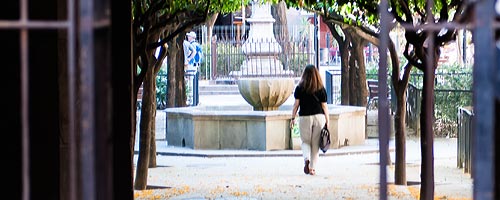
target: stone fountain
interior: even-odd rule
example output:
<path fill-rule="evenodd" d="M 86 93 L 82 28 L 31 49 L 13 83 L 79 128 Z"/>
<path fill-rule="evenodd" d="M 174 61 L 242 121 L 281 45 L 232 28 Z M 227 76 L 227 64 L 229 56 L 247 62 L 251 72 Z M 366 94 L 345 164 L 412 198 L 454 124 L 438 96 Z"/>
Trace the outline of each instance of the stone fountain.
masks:
<path fill-rule="evenodd" d="M 250 25 L 249 37 L 242 46 L 243 53 L 246 57 L 239 71 L 232 72 L 232 75 L 238 77 L 238 86 L 240 93 L 247 102 L 252 105 L 254 110 L 262 111 L 277 110 L 290 96 L 295 86 L 293 78 L 291 78 L 292 72 L 288 70 L 284 70 L 281 62 L 277 57 L 282 51 L 280 44 L 276 41 L 273 31 L 273 24 L 275 21 L 271 14 L 271 7 L 269 3 L 261 4 L 254 1 L 252 7 L 252 14 L 248 21 Z"/>
<path fill-rule="evenodd" d="M 238 86 L 240 93 L 249 105 L 230 106 L 226 105 L 216 106 L 196 106 L 192 107 L 166 108 L 166 138 L 169 146 L 177 146 L 195 149 L 233 149 L 256 150 L 283 150 L 292 148 L 292 140 L 289 126 L 291 117 L 291 105 L 280 106 L 291 96 L 295 86 L 291 71 L 284 70 L 278 56 L 281 52 L 281 48 L 273 34 L 273 24 L 275 20 L 271 17 L 269 4 L 258 4 L 255 0 L 252 9 L 252 16 L 248 20 L 250 27 L 249 37 L 243 45 L 243 52 L 246 58 L 239 71 L 233 71 L 232 75 L 238 79 Z M 366 111 L 364 107 L 341 106 L 329 105 L 330 121 L 330 130 L 332 143 L 331 148 L 338 148 L 348 140 L 350 145 L 363 144 L 365 139 L 365 119 Z"/>

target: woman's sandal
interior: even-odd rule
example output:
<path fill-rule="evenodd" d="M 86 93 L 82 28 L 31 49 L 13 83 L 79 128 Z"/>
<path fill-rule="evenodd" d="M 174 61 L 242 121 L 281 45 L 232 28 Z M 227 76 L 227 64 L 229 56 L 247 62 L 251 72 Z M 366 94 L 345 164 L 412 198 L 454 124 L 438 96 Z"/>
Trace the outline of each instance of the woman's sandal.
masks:
<path fill-rule="evenodd" d="M 309 174 L 311 175 L 315 175 L 315 169 L 310 169 Z"/>

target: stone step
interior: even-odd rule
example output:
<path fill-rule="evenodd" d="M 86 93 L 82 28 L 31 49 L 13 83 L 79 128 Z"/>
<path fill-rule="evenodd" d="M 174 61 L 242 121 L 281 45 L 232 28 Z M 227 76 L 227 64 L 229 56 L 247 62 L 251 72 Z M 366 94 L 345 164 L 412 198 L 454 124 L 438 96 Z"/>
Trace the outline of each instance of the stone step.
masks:
<path fill-rule="evenodd" d="M 240 94 L 239 91 L 238 86 L 236 85 L 200 85 L 199 88 L 199 95 L 236 95 Z"/>
<path fill-rule="evenodd" d="M 239 91 L 238 86 L 237 84 L 230 84 L 233 82 L 222 82 L 225 80 L 221 80 L 219 81 L 210 81 L 212 82 L 206 81 L 200 81 L 199 90 L 199 95 L 240 95 Z M 297 84 L 298 83 L 300 79 L 296 78 L 295 80 L 295 84 Z"/>
<path fill-rule="evenodd" d="M 202 90 L 238 90 L 238 86 L 236 85 L 199 85 L 199 89 Z"/>
<path fill-rule="evenodd" d="M 201 91 L 200 89 L 199 94 L 200 95 L 238 95 L 240 94 L 238 90 L 236 91 Z"/>

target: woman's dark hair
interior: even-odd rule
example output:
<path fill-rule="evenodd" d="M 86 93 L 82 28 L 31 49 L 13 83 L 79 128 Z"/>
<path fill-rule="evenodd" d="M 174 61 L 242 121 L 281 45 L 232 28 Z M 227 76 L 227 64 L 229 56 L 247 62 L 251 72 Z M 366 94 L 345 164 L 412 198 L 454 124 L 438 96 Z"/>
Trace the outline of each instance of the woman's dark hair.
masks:
<path fill-rule="evenodd" d="M 302 75 L 299 85 L 300 86 L 304 89 L 306 93 L 311 94 L 312 94 L 324 88 L 320 74 L 318 70 L 314 65 L 310 64 L 308 64 L 305 68 Z"/>

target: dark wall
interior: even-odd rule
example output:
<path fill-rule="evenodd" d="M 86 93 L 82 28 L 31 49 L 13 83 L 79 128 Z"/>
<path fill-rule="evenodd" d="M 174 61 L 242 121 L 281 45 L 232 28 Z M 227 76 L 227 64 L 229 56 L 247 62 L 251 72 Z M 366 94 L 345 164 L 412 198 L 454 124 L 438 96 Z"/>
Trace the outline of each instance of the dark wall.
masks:
<path fill-rule="evenodd" d="M 30 193 L 31 199 L 58 199 L 59 173 L 58 168 L 59 164 L 58 141 L 59 126 L 58 122 L 57 57 L 57 36 L 55 31 L 28 31 L 25 38 L 21 38 L 21 31 L 14 29 L 9 30 L 0 30 L 0 40 L 2 51 L 1 55 L 3 75 L 2 82 L 5 105 L 4 106 L 5 127 L 3 125 L 5 157 L 10 162 L 5 162 L 8 190 L 11 199 L 21 199 L 23 190 L 22 156 L 23 151 L 22 138 L 23 129 L 22 122 L 22 104 L 21 93 L 22 89 L 21 68 L 21 44 L 27 44 L 27 52 L 29 56 L 27 60 L 27 84 L 29 101 L 27 102 L 29 115 L 27 128 L 29 136 L 29 165 Z M 30 2 L 29 17 L 34 20 L 54 18 L 56 13 L 54 1 Z M 0 19 L 16 20 L 20 18 L 19 9 L 20 5 L 19 1 L 4 1 L 0 9 Z"/>
<path fill-rule="evenodd" d="M 2 53 L 0 55 L 0 60 L 2 60 L 2 72 L 3 76 L 0 80 L 2 87 L 3 116 L 2 137 L 4 153 L 3 156 L 7 162 L 2 161 L 7 182 L 7 191 L 12 195 L 12 199 L 21 199 L 22 189 L 22 178 L 22 155 L 21 112 L 20 108 L 21 102 L 21 91 L 19 44 L 19 32 L 14 30 L 0 30 L 0 49 Z"/>
<path fill-rule="evenodd" d="M 57 46 L 57 34 L 56 30 L 46 31 L 34 30 L 36 31 L 29 31 L 29 87 L 29 106 L 30 152 L 31 194 L 35 197 L 47 197 L 47 199 L 58 199 L 59 193 L 59 136 L 60 132 L 59 127 L 59 99 L 58 70 L 57 57 L 58 53 Z"/>
<path fill-rule="evenodd" d="M 3 76 L 0 80 L 2 87 L 2 96 L 4 120 L 2 122 L 2 135 L 4 143 L 3 146 L 4 152 L 3 157 L 4 161 L 2 161 L 4 170 L 4 175 L 7 185 L 6 191 L 9 191 L 9 196 L 13 199 L 21 199 L 22 195 L 22 171 L 21 114 L 20 110 L 21 100 L 20 58 L 19 54 L 20 50 L 19 45 L 19 32 L 15 30 L 0 30 L 0 49 L 2 53 L 0 55 L 0 60 L 2 60 L 2 72 Z M 16 1 L 4 1 L 0 7 L 0 19 L 15 19 L 19 18 L 19 3 Z"/>
<path fill-rule="evenodd" d="M 111 50 L 112 90 L 113 101 L 112 140 L 114 144 L 112 150 L 112 157 L 113 199 L 122 200 L 133 199 L 133 191 L 132 187 L 133 177 L 133 164 L 131 159 L 132 151 L 130 147 L 132 130 L 136 129 L 132 123 L 132 119 L 136 117 L 133 113 L 135 106 L 132 101 L 133 71 L 135 69 L 132 65 L 131 36 L 131 7 L 130 3 L 125 3 L 121 0 L 111 0 L 111 7 L 113 14 L 111 18 L 112 24 Z"/>
<path fill-rule="evenodd" d="M 131 61 L 130 4 L 117 0 L 94 1 L 96 18 L 111 21 L 109 25 L 96 28 L 94 45 L 95 67 L 95 93 L 89 95 L 95 100 L 94 111 L 96 115 L 85 119 L 93 121 L 96 126 L 94 134 L 96 151 L 94 155 L 90 155 L 95 162 L 96 171 L 93 183 L 84 183 L 96 187 L 95 194 L 81 194 L 81 178 L 65 179 L 64 167 L 59 167 L 62 162 L 66 167 L 69 161 L 61 158 L 61 135 L 65 126 L 60 113 L 66 108 L 60 97 L 66 87 L 59 74 L 63 73 L 68 61 L 66 55 L 66 41 L 65 36 L 68 32 L 63 28 L 59 29 L 49 28 L 33 28 L 23 33 L 19 27 L 0 29 L 0 56 L 3 76 L 0 80 L 3 87 L 3 108 L 4 119 L 2 123 L 4 157 L 3 161 L 5 189 L 10 199 L 22 199 L 24 193 L 31 199 L 65 199 L 60 189 L 72 183 L 78 187 L 77 198 L 93 196 L 97 199 L 133 199 L 132 179 L 132 155 L 130 147 L 130 139 L 132 126 L 132 86 L 133 82 Z M 53 21 L 66 17 L 65 0 L 54 0 L 42 1 L 28 0 L 28 20 Z M 20 2 L 16 0 L 3 1 L 0 10 L 0 20 L 18 20 L 20 16 Z M 28 130 L 27 145 L 29 157 L 23 158 L 23 130 Z M 29 191 L 23 191 L 23 180 L 29 180 Z M 29 165 L 28 173 L 23 173 L 23 164 L 25 160 Z M 79 176 L 84 173 L 80 166 L 73 166 Z M 27 68 L 27 77 L 22 78 L 23 62 Z M 78 99 L 69 105 L 79 110 Z M 27 83 L 27 93 L 23 93 L 22 83 Z M 78 81 L 78 69 L 73 79 Z M 80 127 L 82 122 L 77 120 L 76 128 Z M 22 57 L 22 52 L 27 52 L 28 57 Z M 61 183 L 60 180 L 69 180 L 69 183 Z M 25 107 L 22 97 L 27 97 Z M 30 116 L 26 120 L 22 116 Z M 27 115 L 22 114 L 26 109 Z"/>
<path fill-rule="evenodd" d="M 59 136 L 60 132 L 59 127 L 59 102 L 58 67 L 58 57 L 59 53 L 57 43 L 57 39 L 58 35 L 57 30 L 37 30 L 33 29 L 29 31 L 28 43 L 29 63 L 29 100 L 30 156 L 30 172 L 31 178 L 30 186 L 32 199 L 59 199 Z M 30 20 L 57 20 L 57 0 L 41 1 L 29 0 L 29 16 Z"/>

